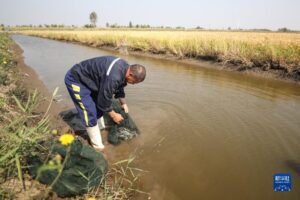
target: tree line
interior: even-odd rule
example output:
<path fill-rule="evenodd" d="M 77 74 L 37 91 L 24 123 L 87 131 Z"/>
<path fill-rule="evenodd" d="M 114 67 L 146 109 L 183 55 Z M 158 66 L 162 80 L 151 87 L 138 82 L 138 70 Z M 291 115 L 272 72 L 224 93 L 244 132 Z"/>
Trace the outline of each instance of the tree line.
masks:
<path fill-rule="evenodd" d="M 90 22 L 91 23 L 83 25 L 82 27 L 74 25 L 68 26 L 67 26 L 63 24 L 55 24 L 31 25 L 33 24 L 25 25 L 18 25 L 15 27 L 20 28 L 97 28 L 98 17 L 97 12 L 93 11 L 89 14 L 89 18 Z M 110 23 L 106 22 L 105 26 L 107 27 L 105 28 L 134 28 L 140 29 L 138 28 L 145 29 L 169 29 L 184 30 L 187 28 L 180 26 L 175 27 L 167 26 L 152 26 L 148 24 L 133 24 L 131 20 L 127 25 L 120 25 L 116 23 Z M 243 29 L 237 28 L 239 29 L 234 29 L 230 27 L 227 28 L 228 31 L 247 31 L 266 32 L 270 32 L 273 30 L 265 29 Z M 277 29 L 277 32 L 297 32 L 295 31 L 285 27 Z M 4 24 L 0 24 L 0 30 L 5 30 L 10 28 L 10 26 L 5 26 Z M 205 30 L 209 30 L 211 29 L 206 29 L 200 26 L 196 26 L 195 28 L 190 28 L 188 29 Z M 227 29 L 222 29 L 225 30 Z"/>

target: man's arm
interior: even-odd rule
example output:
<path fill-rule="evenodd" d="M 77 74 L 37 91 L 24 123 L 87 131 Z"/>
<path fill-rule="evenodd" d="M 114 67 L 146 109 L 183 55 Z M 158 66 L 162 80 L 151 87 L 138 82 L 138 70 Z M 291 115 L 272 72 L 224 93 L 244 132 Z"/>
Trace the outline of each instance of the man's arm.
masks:
<path fill-rule="evenodd" d="M 119 98 L 119 101 L 121 105 L 125 112 L 126 113 L 130 112 L 129 111 L 129 109 L 126 103 L 125 98 Z"/>
<path fill-rule="evenodd" d="M 117 90 L 115 94 L 115 98 L 118 98 L 120 103 L 122 107 L 126 114 L 127 113 L 129 112 L 129 110 L 125 100 L 125 96 L 124 87 L 128 84 L 124 84 L 120 86 Z"/>
<path fill-rule="evenodd" d="M 101 91 L 99 89 L 98 99 L 97 97 L 97 102 L 96 106 L 102 111 L 108 113 L 108 114 L 112 119 L 115 123 L 119 124 L 124 120 L 122 116 L 118 113 L 117 113 L 113 110 L 111 105 L 112 103 L 112 98 L 114 91 L 114 81 L 110 80 L 105 84 L 105 85 Z"/>

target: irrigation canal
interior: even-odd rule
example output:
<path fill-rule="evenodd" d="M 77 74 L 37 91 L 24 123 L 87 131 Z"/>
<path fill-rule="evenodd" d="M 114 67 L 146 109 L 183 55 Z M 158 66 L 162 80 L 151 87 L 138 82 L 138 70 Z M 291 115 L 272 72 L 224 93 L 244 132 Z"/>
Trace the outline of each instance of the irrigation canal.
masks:
<path fill-rule="evenodd" d="M 24 49 L 25 62 L 34 69 L 50 91 L 59 85 L 64 105 L 72 107 L 63 82 L 65 73 L 75 63 L 88 58 L 105 55 L 113 55 L 120 56 L 130 63 L 139 63 L 145 65 L 147 69 L 147 77 L 144 83 L 126 87 L 126 96 L 132 116 L 141 130 L 142 135 L 128 143 L 112 148 L 110 154 L 115 160 L 127 158 L 130 153 L 137 153 L 137 167 L 150 171 L 143 176 L 141 190 L 151 192 L 152 199 L 171 200 L 198 199 L 241 199 L 245 200 L 262 199 L 283 200 L 300 199 L 300 85 L 253 77 L 248 75 L 223 71 L 158 59 L 130 55 L 126 56 L 111 52 L 74 44 L 26 36 L 14 35 L 13 39 Z M 292 177 L 292 191 L 283 193 L 273 192 L 273 177 L 274 173 L 290 173 Z"/>

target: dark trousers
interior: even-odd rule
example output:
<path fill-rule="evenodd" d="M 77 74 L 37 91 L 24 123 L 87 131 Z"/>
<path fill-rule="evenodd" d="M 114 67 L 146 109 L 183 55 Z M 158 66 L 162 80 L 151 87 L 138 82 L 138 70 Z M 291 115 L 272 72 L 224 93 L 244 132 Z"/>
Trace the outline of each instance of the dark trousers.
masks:
<path fill-rule="evenodd" d="M 92 94 L 91 90 L 74 78 L 70 70 L 66 73 L 65 80 L 65 84 L 69 93 L 80 116 L 83 123 L 86 127 L 92 127 L 96 125 L 97 123 L 97 119 L 101 117 L 103 114 L 102 112 L 96 109 L 95 100 L 94 101 L 95 95 L 96 94 Z"/>

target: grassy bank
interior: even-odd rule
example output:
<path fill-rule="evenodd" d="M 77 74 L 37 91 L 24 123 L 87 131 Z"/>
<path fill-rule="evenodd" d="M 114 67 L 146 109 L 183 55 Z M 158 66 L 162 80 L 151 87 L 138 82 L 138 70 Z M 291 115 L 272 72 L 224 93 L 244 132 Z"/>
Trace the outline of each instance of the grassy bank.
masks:
<path fill-rule="evenodd" d="M 55 141 L 65 134 L 62 130 L 56 129 L 57 123 L 49 120 L 49 109 L 57 92 L 55 91 L 52 96 L 43 97 L 37 90 L 31 91 L 31 89 L 22 87 L 24 78 L 17 67 L 26 67 L 24 66 L 19 66 L 20 62 L 19 57 L 14 50 L 16 46 L 7 34 L 0 32 L 0 132 L 0 199 L 56 199 L 56 195 L 51 192 L 51 186 L 46 186 L 41 184 L 30 176 L 28 172 L 29 167 L 26 158 L 30 155 L 42 153 L 36 148 L 41 146 L 40 141 Z M 137 190 L 137 184 L 142 170 L 133 167 L 134 156 L 130 158 L 110 165 L 109 171 L 101 185 L 96 188 L 92 188 L 87 194 L 68 199 L 94 199 L 132 199 L 135 194 L 142 191 Z M 41 168 L 55 167 L 59 170 L 63 170 L 64 165 L 55 160 L 50 160 L 44 163 Z M 46 98 L 48 99 L 43 111 L 37 109 L 39 105 Z M 43 148 L 43 151 L 49 152 L 52 150 Z M 35 78 L 31 75 L 30 79 Z"/>
<path fill-rule="evenodd" d="M 28 35 L 81 43 L 97 47 L 102 47 L 127 48 L 127 50 L 134 51 L 165 55 L 171 55 L 177 58 L 190 58 L 216 61 L 234 69 L 240 71 L 250 70 L 273 71 L 277 72 L 280 76 L 300 81 L 300 33 L 244 32 L 233 32 L 201 31 L 160 31 L 114 30 L 80 31 L 46 30 L 28 30 L 19 32 Z"/>
<path fill-rule="evenodd" d="M 1 110 L 0 119 L 0 199 L 11 199 L 15 198 L 16 193 L 22 191 L 22 189 L 26 187 L 24 178 L 23 169 L 25 162 L 25 157 L 28 152 L 33 152 L 34 147 L 41 138 L 46 139 L 49 137 L 48 118 L 39 116 L 34 113 L 39 103 L 39 95 L 37 91 L 29 92 L 18 84 L 19 78 L 16 69 L 17 61 L 12 47 L 14 44 L 7 34 L 0 33 L 0 99 L 1 103 L 0 110 Z"/>

